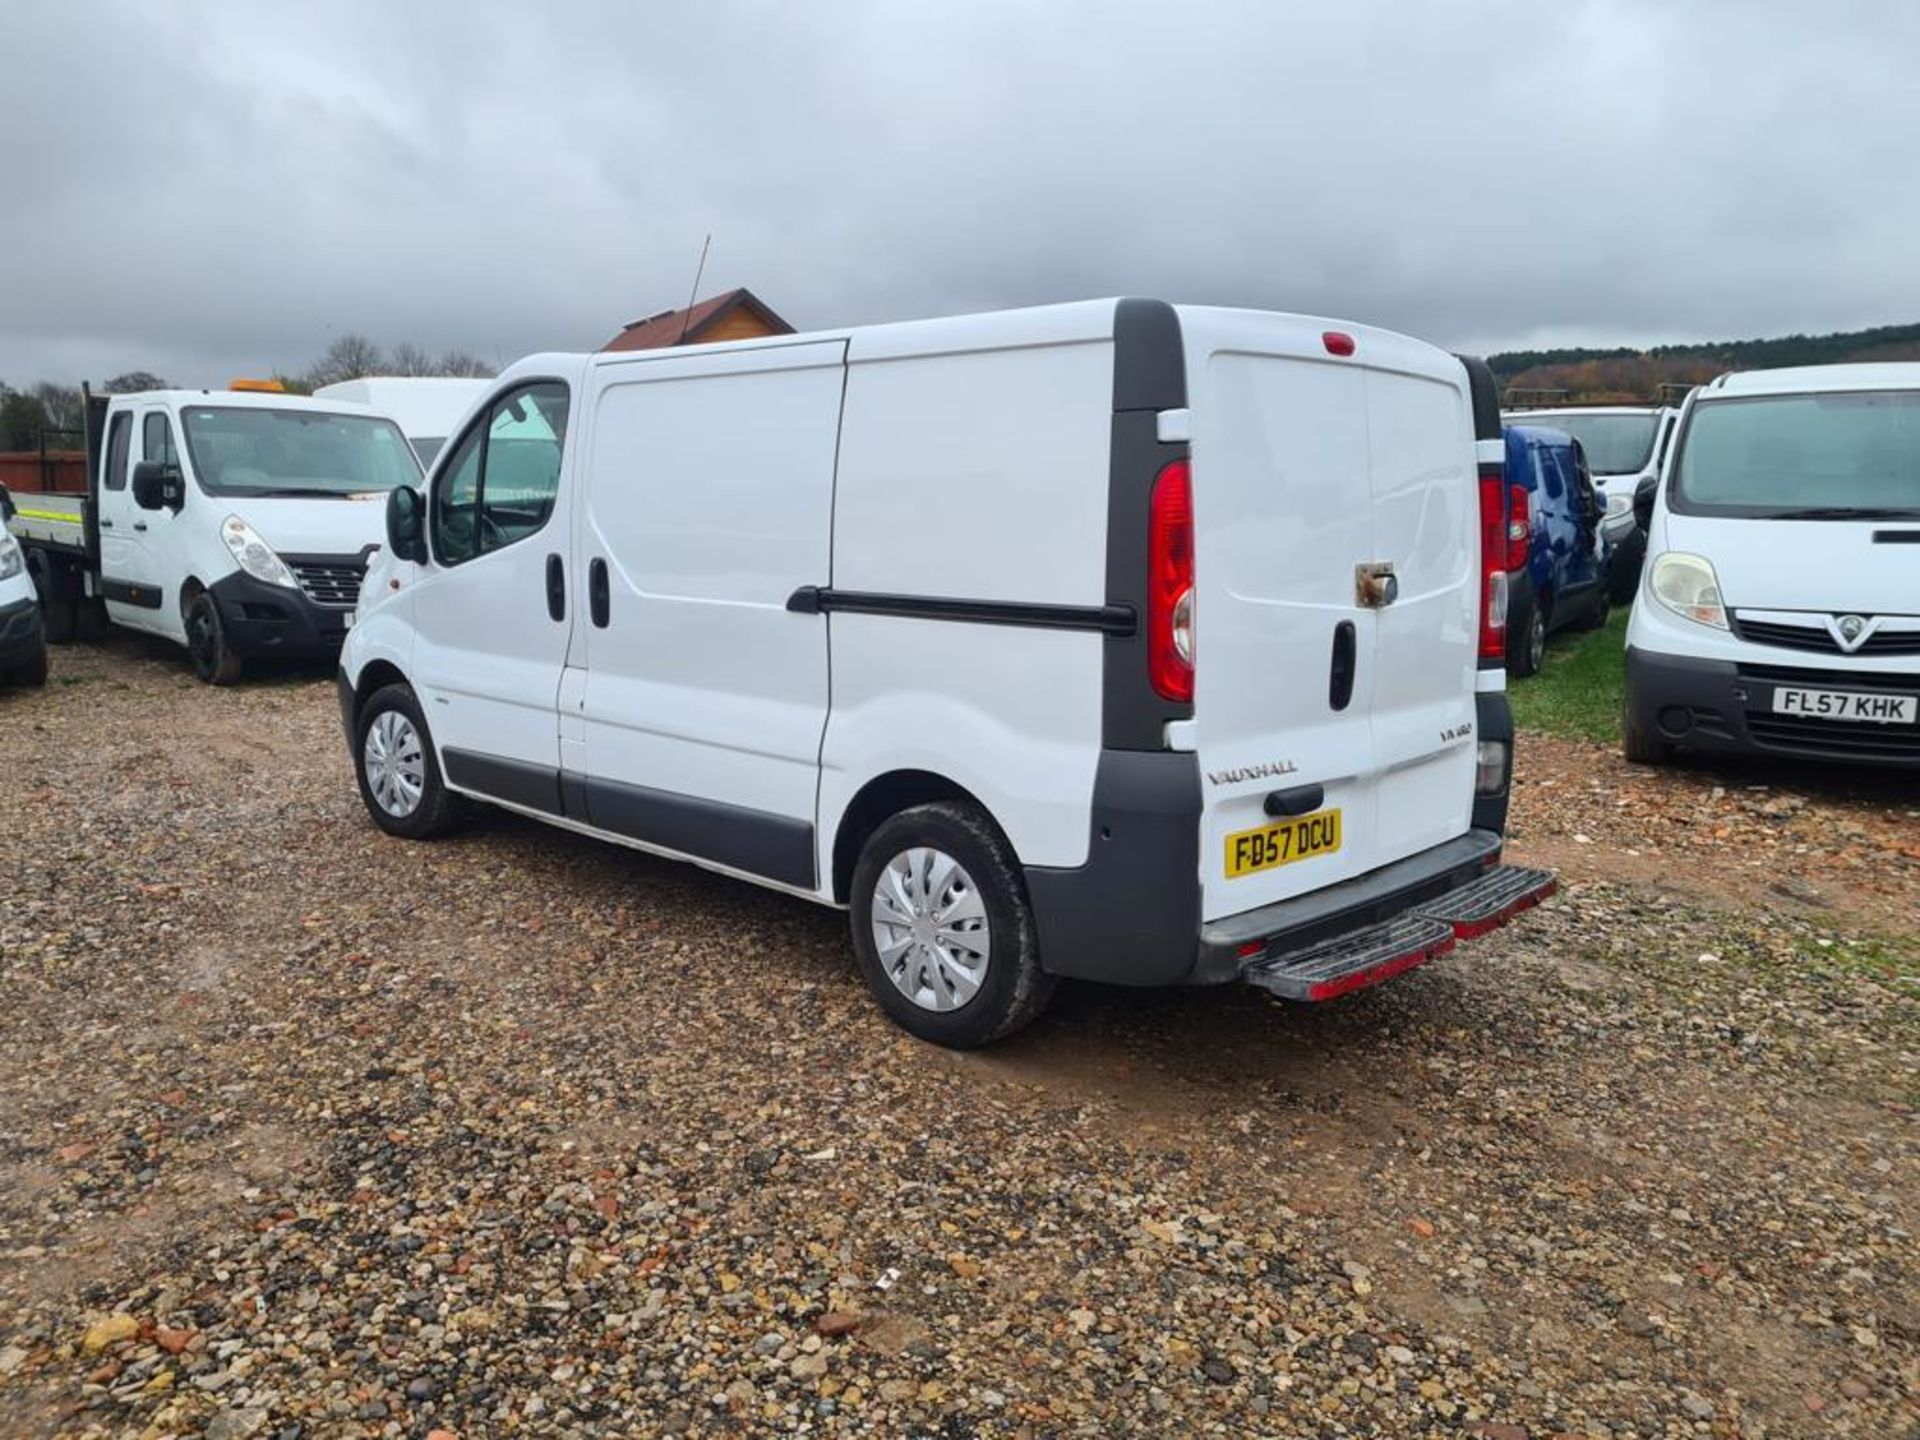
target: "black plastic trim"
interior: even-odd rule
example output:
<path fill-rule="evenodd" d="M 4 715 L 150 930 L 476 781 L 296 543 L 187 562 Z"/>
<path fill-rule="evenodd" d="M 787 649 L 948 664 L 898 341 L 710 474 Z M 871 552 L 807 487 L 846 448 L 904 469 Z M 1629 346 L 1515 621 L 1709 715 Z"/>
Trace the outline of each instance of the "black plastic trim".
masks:
<path fill-rule="evenodd" d="M 1264 812 L 1271 817 L 1295 817 L 1311 814 L 1324 806 L 1324 786 L 1316 783 L 1273 791 L 1268 794 L 1263 803 Z"/>
<path fill-rule="evenodd" d="M 812 888 L 816 883 L 814 827 L 811 823 L 708 799 L 588 777 L 583 781 L 587 822 L 598 828 L 795 887 Z"/>
<path fill-rule="evenodd" d="M 45 649 L 44 629 L 37 600 L 31 597 L 0 608 L 0 670 L 9 669 L 19 663 L 33 660 Z"/>
<path fill-rule="evenodd" d="M 1039 933 L 1041 966 L 1052 974 L 1134 986 L 1166 985 L 1186 980 L 1193 969 L 1200 908 L 1198 851 L 1201 807 L 1200 774 L 1196 755 L 1185 752 L 1104 750 L 1099 758 L 1092 797 L 1088 861 L 1077 868 L 1026 866 L 1025 878 Z"/>
<path fill-rule="evenodd" d="M 849 613 L 1033 628 L 1091 631 L 1112 635 L 1130 635 L 1137 627 L 1136 613 L 1124 606 L 1076 606 L 1030 602 L 1010 602 L 837 590 L 830 587 L 801 586 L 787 599 L 786 610 L 800 614 Z"/>
<path fill-rule="evenodd" d="M 228 645 L 241 657 L 307 659 L 337 656 L 347 634 L 346 619 L 350 607 L 323 605 L 310 598 L 303 590 L 270 584 L 237 570 L 206 588 L 217 605 Z"/>
<path fill-rule="evenodd" d="M 140 608 L 158 610 L 163 606 L 163 592 L 157 587 L 141 583 L 102 576 L 97 582 L 101 598 L 118 603 L 128 604 Z"/>
<path fill-rule="evenodd" d="M 1476 741 L 1507 742 L 1511 758 L 1515 735 L 1509 699 L 1504 692 L 1476 693 Z M 1475 794 L 1472 809 L 1472 825 L 1476 829 L 1504 836 L 1510 801 L 1511 769 L 1509 764 L 1507 783 L 1496 794 Z"/>
<path fill-rule="evenodd" d="M 1873 532 L 1872 541 L 1877 544 L 1913 544 L 1920 545 L 1920 528 L 1911 530 L 1877 530 Z"/>
<path fill-rule="evenodd" d="M 1129 298 L 1117 302 L 1114 325 L 1114 383 L 1109 465 L 1106 552 L 1106 593 L 1109 607 L 1122 606 L 1139 616 L 1146 613 L 1150 499 L 1154 482 L 1168 464 L 1191 457 L 1188 444 L 1158 440 L 1158 412 L 1188 407 L 1184 342 L 1177 311 L 1165 301 Z M 1127 634 L 1110 634 L 1103 647 L 1102 745 L 1108 750 L 1162 750 L 1166 724 L 1193 716 L 1192 704 L 1163 699 L 1150 686 L 1147 636 L 1137 627 Z"/>
<path fill-rule="evenodd" d="M 350 749 L 355 748 L 357 743 L 356 730 L 358 697 L 343 665 L 336 673 L 337 698 L 343 727 Z"/>
<path fill-rule="evenodd" d="M 538 764 L 455 749 L 442 749 L 440 758 L 447 782 L 457 788 L 468 790 L 502 801 L 556 816 L 563 814 L 558 770 Z"/>
<path fill-rule="evenodd" d="M 1628 648 L 1626 656 L 1626 705 L 1644 734 L 1687 751 L 1759 754 L 1920 771 L 1920 747 L 1899 743 L 1916 734 L 1912 727 L 1885 727 L 1863 724 L 1829 736 L 1840 743 L 1821 744 L 1822 734 L 1812 730 L 1790 737 L 1780 733 L 1755 734 L 1748 721 L 1768 727 L 1778 724 L 1771 710 L 1774 689 L 1787 686 L 1913 694 L 1920 684 L 1911 673 L 1856 672 L 1772 662 L 1746 665 Z M 1685 712 L 1692 723 L 1678 734 L 1661 727 L 1658 716 L 1668 710 Z"/>
<path fill-rule="evenodd" d="M 1503 438 L 1498 383 L 1485 360 L 1477 356 L 1457 355 L 1467 374 L 1477 440 L 1499 440 Z"/>

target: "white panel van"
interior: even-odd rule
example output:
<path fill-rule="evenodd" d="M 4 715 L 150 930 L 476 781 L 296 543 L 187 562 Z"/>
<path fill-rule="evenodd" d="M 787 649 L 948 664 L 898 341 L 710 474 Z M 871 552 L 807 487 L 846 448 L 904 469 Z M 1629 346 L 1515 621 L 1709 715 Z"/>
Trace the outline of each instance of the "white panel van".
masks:
<path fill-rule="evenodd" d="M 1624 752 L 1635 763 L 1661 763 L 1680 750 L 1747 752 L 1887 766 L 1920 767 L 1920 363 L 1825 365 L 1728 375 L 1694 391 L 1686 403 L 1671 458 L 1660 478 L 1643 482 L 1634 502 L 1649 531 L 1648 563 L 1628 629 Z"/>
<path fill-rule="evenodd" d="M 1427 960 L 1546 893 L 1549 877 L 1500 865 L 1512 733 L 1503 691 L 1504 501 L 1497 406 L 1486 368 L 1383 331 L 1283 315 L 1112 300 L 655 352 L 534 356 L 510 368 L 435 464 L 425 490 L 391 498 L 387 553 L 371 567 L 339 677 L 343 719 L 368 813 L 390 834 L 433 835 L 468 796 L 850 910 L 855 953 L 880 1004 L 912 1033 L 951 1046 L 987 1043 L 1031 1019 L 1061 975 L 1143 986 L 1246 980 L 1293 999 L 1326 999 Z"/>

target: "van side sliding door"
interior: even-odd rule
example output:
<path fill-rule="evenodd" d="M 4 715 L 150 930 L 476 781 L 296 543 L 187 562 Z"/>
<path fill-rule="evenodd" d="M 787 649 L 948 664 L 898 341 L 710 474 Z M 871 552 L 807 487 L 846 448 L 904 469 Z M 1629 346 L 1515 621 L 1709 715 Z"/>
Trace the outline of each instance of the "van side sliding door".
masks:
<path fill-rule="evenodd" d="M 576 568 L 586 671 L 583 694 L 584 804 L 591 825 L 655 846 L 801 889 L 817 885 L 814 834 L 820 745 L 828 707 L 828 628 L 824 619 L 785 608 L 796 589 L 828 580 L 836 451 L 845 371 L 845 341 L 830 341 L 604 364 L 595 369 Z"/>

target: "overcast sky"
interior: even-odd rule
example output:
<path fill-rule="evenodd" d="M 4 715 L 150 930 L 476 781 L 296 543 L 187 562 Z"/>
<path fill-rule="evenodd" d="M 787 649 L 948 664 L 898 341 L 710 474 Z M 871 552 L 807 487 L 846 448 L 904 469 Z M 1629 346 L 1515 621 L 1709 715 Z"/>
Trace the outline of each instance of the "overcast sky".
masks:
<path fill-rule="evenodd" d="M 598 347 L 626 320 L 685 303 L 703 234 L 714 238 L 702 294 L 744 283 L 803 329 L 1123 293 L 1307 311 L 1392 326 L 1456 348 L 1728 338 L 1920 321 L 1919 6 L 1904 0 L 1449 0 L 1188 0 L 1135 4 L 1021 0 L 577 3 L 117 3 L 9 0 L 0 16 L 0 135 L 7 145 L 0 248 L 0 379 L 97 379 L 138 366 L 193 384 L 305 365 L 339 332 L 471 350 L 501 364 L 531 350 Z"/>

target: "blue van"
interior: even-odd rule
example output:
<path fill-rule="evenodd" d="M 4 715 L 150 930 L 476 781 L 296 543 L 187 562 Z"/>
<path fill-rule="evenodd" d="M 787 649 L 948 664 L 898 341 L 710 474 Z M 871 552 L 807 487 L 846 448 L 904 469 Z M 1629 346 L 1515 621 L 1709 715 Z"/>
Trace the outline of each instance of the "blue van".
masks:
<path fill-rule="evenodd" d="M 1513 576 L 1508 615 L 1508 670 L 1520 678 L 1537 673 L 1543 662 L 1548 634 L 1572 624 L 1594 629 L 1605 622 L 1610 610 L 1609 585 L 1610 545 L 1599 532 L 1605 506 L 1596 493 L 1581 444 L 1567 433 L 1542 426 L 1512 425 L 1505 428 L 1506 474 L 1510 490 L 1526 491 L 1529 525 L 1526 565 Z"/>

